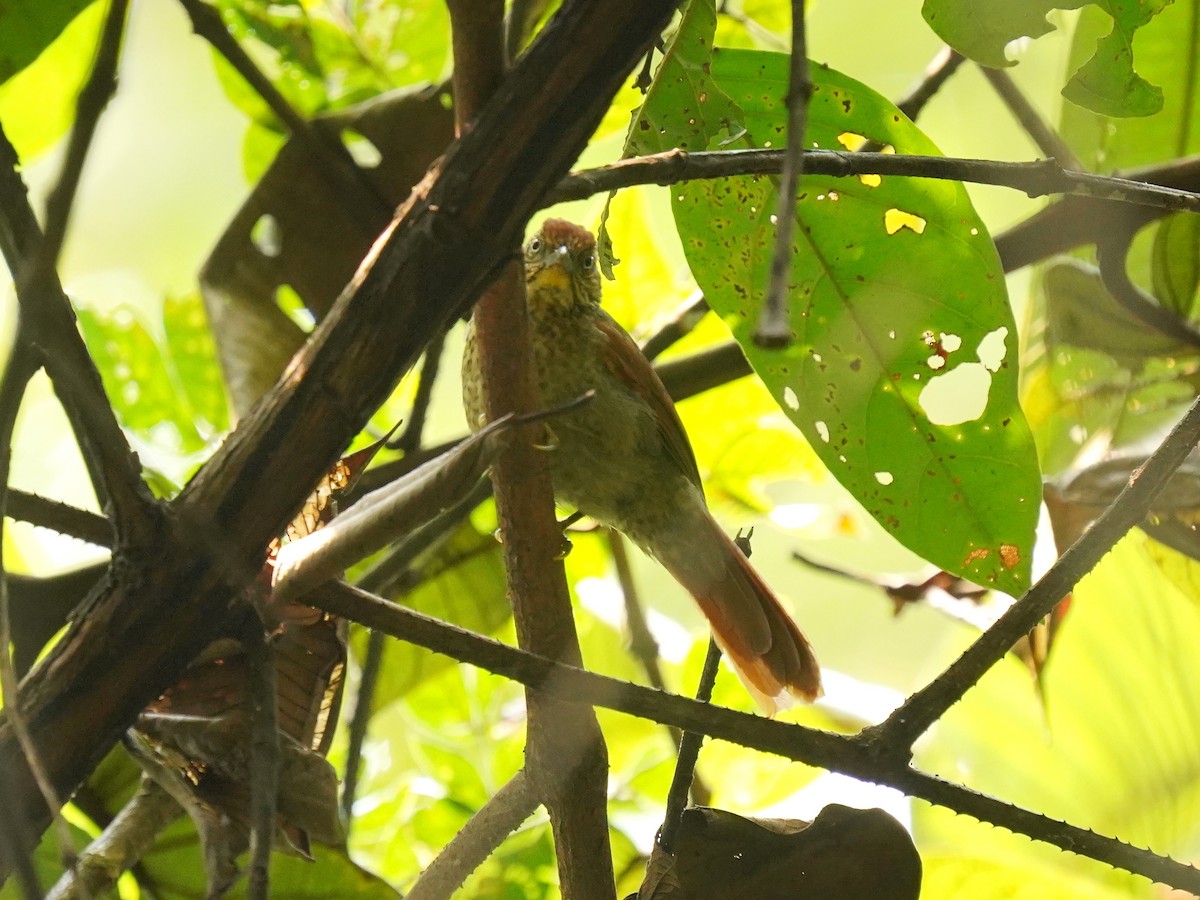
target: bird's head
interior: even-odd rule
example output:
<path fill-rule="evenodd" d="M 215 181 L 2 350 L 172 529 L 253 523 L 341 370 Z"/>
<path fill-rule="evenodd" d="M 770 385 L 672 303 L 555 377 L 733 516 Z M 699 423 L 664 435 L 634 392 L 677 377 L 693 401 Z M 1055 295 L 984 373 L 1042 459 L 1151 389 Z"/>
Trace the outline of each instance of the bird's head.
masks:
<path fill-rule="evenodd" d="M 596 241 L 592 234 L 582 227 L 561 219 L 550 219 L 545 221 L 540 229 L 526 244 L 524 257 L 527 288 L 532 302 L 569 306 L 579 304 L 599 304 L 601 291 L 599 270 L 596 257 Z"/>

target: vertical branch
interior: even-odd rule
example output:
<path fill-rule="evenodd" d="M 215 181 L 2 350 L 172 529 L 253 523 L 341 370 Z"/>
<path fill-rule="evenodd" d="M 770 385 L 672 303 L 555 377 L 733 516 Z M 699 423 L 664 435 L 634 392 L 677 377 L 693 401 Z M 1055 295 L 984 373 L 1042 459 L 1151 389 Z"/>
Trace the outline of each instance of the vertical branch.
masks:
<path fill-rule="evenodd" d="M 537 798 L 546 806 L 553 827 L 561 886 L 565 898 L 612 898 L 615 894 L 607 818 L 607 753 L 594 711 L 589 707 L 565 703 L 528 691 L 527 768 Z M 554 512 L 553 496 L 546 459 L 534 446 L 535 425 L 498 458 L 492 472 L 517 635 L 521 647 L 551 658 L 579 665 L 581 658 L 563 564 L 555 557 L 562 540 Z M 477 303 L 474 317 L 483 377 L 486 415 L 491 420 L 510 412 L 530 412 L 542 407 L 539 388 L 531 368 L 531 341 L 521 264 L 513 259 Z M 457 127 L 462 134 L 504 77 L 503 0 L 449 0 L 455 65 L 453 78 Z"/>
<path fill-rule="evenodd" d="M 688 796 L 704 735 L 695 731 L 685 731 L 680 742 L 676 766 L 668 793 L 663 823 L 658 839 L 659 846 L 667 854 L 673 853 L 675 840 L 687 802 Z M 721 652 L 714 638 L 710 637 L 705 660 L 696 693 L 696 699 L 706 703 L 710 701 L 719 667 Z"/>
<path fill-rule="evenodd" d="M 278 703 L 275 654 L 263 631 L 263 626 L 257 614 L 248 610 L 242 630 L 249 661 L 249 695 L 251 702 L 251 849 L 247 893 L 251 900 L 266 900 L 269 895 L 269 865 L 274 835 L 279 776 L 280 754 L 277 707 Z"/>
<path fill-rule="evenodd" d="M 16 418 L 29 380 L 37 369 L 32 350 L 18 322 L 16 342 L 9 356 L 0 386 L 0 698 L 39 790 L 56 820 L 62 822 L 58 814 L 61 807 L 57 794 L 39 758 L 24 717 L 17 692 L 18 679 L 11 651 L 11 622 L 7 573 L 3 563 L 3 548 L 5 541 L 8 486 L 11 464 L 12 437 Z M 41 897 L 41 888 L 31 858 L 25 850 L 32 843 L 15 833 L 25 825 L 18 817 L 4 817 L 9 823 L 0 825 L 0 855 L 17 873 L 26 897 Z M 69 829 L 65 829 L 66 840 L 59 849 L 65 861 L 72 848 Z M 8 794 L 11 774 L 0 772 L 0 785 Z"/>
<path fill-rule="evenodd" d="M 787 346 L 792 341 L 788 307 L 788 284 L 791 271 L 792 243 L 796 214 L 796 197 L 804 163 L 803 153 L 809 101 L 812 91 L 807 57 L 804 12 L 805 0 L 792 0 L 792 43 L 789 74 L 787 150 L 779 186 L 775 238 L 770 277 L 763 309 L 753 339 L 762 347 L 779 348 Z"/>
<path fill-rule="evenodd" d="M 347 838 L 353 823 L 353 807 L 357 792 L 361 766 L 361 755 L 370 721 L 375 692 L 386 647 L 384 633 L 373 628 L 369 634 L 364 663 L 358 685 L 348 736 L 347 760 L 342 789 L 341 806 Z"/>

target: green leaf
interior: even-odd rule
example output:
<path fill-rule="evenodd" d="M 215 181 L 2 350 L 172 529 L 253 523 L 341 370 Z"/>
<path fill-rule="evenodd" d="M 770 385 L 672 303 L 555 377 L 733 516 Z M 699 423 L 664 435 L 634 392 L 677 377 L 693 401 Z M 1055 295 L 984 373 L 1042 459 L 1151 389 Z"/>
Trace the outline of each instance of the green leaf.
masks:
<path fill-rule="evenodd" d="M 1112 29 L 1095 44 L 1091 57 L 1081 66 L 1063 90 L 1063 95 L 1072 102 L 1091 110 L 1113 116 L 1149 116 L 1163 107 L 1163 91 L 1134 72 L 1132 46 L 1135 33 L 1173 0 L 1096 0 L 1095 5 L 1111 17 Z M 924 0 L 923 14 L 929 26 L 953 48 L 983 65 L 1002 67 L 1014 65 L 1006 56 L 1006 46 L 1012 41 L 1025 36 L 1037 38 L 1053 30 L 1045 15 L 1053 9 L 1076 9 L 1087 4 L 1087 0 L 1010 0 L 1001 4 L 985 0 Z"/>
<path fill-rule="evenodd" d="M 80 327 L 103 378 L 106 391 L 123 425 L 170 453 L 191 454 L 205 449 L 217 432 L 228 427 L 224 390 L 214 365 L 215 356 L 198 298 L 167 300 L 164 305 L 165 336 L 154 335 L 132 308 L 122 307 L 106 312 L 84 309 L 78 312 Z"/>
<path fill-rule="evenodd" d="M 1110 116 L 1123 117 L 1142 117 L 1155 114 L 1164 107 L 1163 90 L 1147 81 L 1133 69 L 1133 44 L 1135 31 L 1147 24 L 1173 0 L 1102 0 L 1096 5 L 1113 17 L 1112 30 L 1096 44 L 1094 54 L 1074 75 L 1063 90 L 1063 96 L 1075 104 Z"/>
<path fill-rule="evenodd" d="M 5 82 L 36 59 L 93 0 L 6 0 L 0 7 L 0 84 Z"/>
<path fill-rule="evenodd" d="M 954 49 L 981 64 L 993 67 L 1008 67 L 1016 64 L 1007 58 L 1004 48 L 1012 41 L 1025 36 L 1036 38 L 1055 30 L 1045 15 L 1054 8 L 1073 9 L 1085 4 L 1088 0 L 1009 0 L 1000 4 L 988 0 L 924 0 L 922 15 L 932 30 Z"/>
<path fill-rule="evenodd" d="M 1040 487 L 1033 441 L 1016 399 L 1015 329 L 996 252 L 964 189 L 958 183 L 866 176 L 861 179 L 806 178 L 801 185 L 791 285 L 793 344 L 785 351 L 763 351 L 751 339 L 769 270 L 777 189 L 773 178 L 748 177 L 686 183 L 673 196 L 676 221 L 690 266 L 710 305 L 724 317 L 763 381 L 830 470 L 901 543 L 948 571 L 1016 593 L 1027 584 Z M 826 68 L 812 66 L 814 88 L 806 143 L 827 148 L 856 147 L 867 138 L 905 153 L 937 153 L 936 148 L 886 100 L 864 86 Z M 788 63 L 784 54 L 716 50 L 710 67 L 715 84 L 740 106 L 746 146 L 783 146 Z"/>
<path fill-rule="evenodd" d="M 11 72 L 0 85 L 0 119 L 4 124 L 5 133 L 25 163 L 30 162 L 64 134 L 74 117 L 76 96 L 89 70 L 104 12 L 104 4 L 96 3 L 85 9 L 86 3 L 54 4 L 40 0 L 24 0 L 11 10 L 0 2 L 0 48 L 17 49 L 18 38 L 6 28 L 7 17 L 20 14 L 20 10 L 77 6 L 84 11 L 73 18 L 54 40 L 15 74 Z"/>
<path fill-rule="evenodd" d="M 1069 104 L 1063 106 L 1060 128 L 1063 136 L 1088 169 L 1110 171 L 1155 163 L 1167 158 L 1200 152 L 1200 131 L 1193 126 L 1200 118 L 1200 68 L 1194 65 L 1197 53 L 1194 23 L 1200 12 L 1200 0 L 1177 0 L 1137 32 L 1138 69 L 1144 77 L 1163 87 L 1163 107 L 1157 114 L 1143 118 L 1116 118 Z M 1069 67 L 1080 68 L 1111 25 L 1109 17 L 1092 6 L 1082 10 L 1072 38 Z"/>
<path fill-rule="evenodd" d="M 1152 255 L 1152 279 L 1155 294 L 1162 303 L 1187 321 L 1197 316 L 1200 297 L 1197 290 L 1200 285 L 1200 218 L 1193 214 L 1177 213 L 1162 220 L 1155 233 Z"/>

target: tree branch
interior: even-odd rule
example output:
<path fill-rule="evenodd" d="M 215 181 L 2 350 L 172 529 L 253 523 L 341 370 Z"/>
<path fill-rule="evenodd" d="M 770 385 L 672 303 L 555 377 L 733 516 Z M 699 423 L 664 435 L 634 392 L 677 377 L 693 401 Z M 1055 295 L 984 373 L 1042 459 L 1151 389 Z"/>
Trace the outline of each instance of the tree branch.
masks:
<path fill-rule="evenodd" d="M 1083 171 L 1084 167 L 1069 146 L 1046 122 L 1022 93 L 1006 70 L 981 65 L 977 67 L 1040 151 L 1053 158 L 1066 168 L 1075 171 Z"/>
<path fill-rule="evenodd" d="M 321 603 L 327 611 L 374 627 L 412 643 L 567 700 L 610 709 L 717 738 L 729 742 L 898 789 L 932 803 L 1174 887 L 1195 892 L 1200 891 L 1200 869 L 1133 847 L 1122 841 L 1035 813 L 910 768 L 903 760 L 880 757 L 861 737 L 835 734 L 707 704 L 567 666 L 440 621 L 340 584 L 336 590 L 321 593 Z"/>
<path fill-rule="evenodd" d="M 1025 162 L 1009 162 L 915 155 L 821 150 L 804 150 L 804 169 L 807 174 L 837 177 L 868 175 L 915 177 L 995 185 L 1021 191 L 1033 198 L 1055 194 L 1079 195 L 1115 203 L 1144 205 L 1163 210 L 1200 212 L 1200 194 L 1187 190 L 1113 176 L 1104 176 L 1066 170 L 1054 159 Z M 543 200 L 543 206 L 583 199 L 592 195 L 644 184 L 668 185 L 690 180 L 761 174 L 773 175 L 781 173 L 786 152 L 778 150 L 740 150 L 693 152 L 674 149 L 660 153 L 625 159 L 607 166 L 572 172 Z"/>
<path fill-rule="evenodd" d="M 521 769 L 486 802 L 444 848 L 422 874 L 406 895 L 407 900 L 450 900 L 466 879 L 493 851 L 535 811 L 539 803 L 536 791 L 525 769 Z"/>
<path fill-rule="evenodd" d="M 905 97 L 897 101 L 896 105 L 906 116 L 915 121 L 923 110 L 926 104 L 938 93 L 948 80 L 966 60 L 962 55 L 948 46 L 944 46 L 935 56 L 928 65 L 920 81 L 909 90 Z"/>
<path fill-rule="evenodd" d="M 550 814 L 561 888 L 564 898 L 612 898 L 615 894 L 607 814 L 608 755 L 597 719 L 591 708 L 568 705 L 534 691 L 527 691 L 526 767 L 534 792 Z M 547 657 L 578 664 L 581 658 L 564 567 L 557 551 L 561 541 L 546 456 L 535 447 L 537 426 L 525 428 L 494 463 L 491 473 L 503 544 L 509 596 L 519 643 L 524 648 Z M 489 422 L 513 412 L 526 413 L 544 408 L 533 364 L 533 353 L 522 266 L 513 259 L 478 301 L 472 320 L 479 353 L 485 409 Z M 456 118 L 460 131 L 467 129 L 477 109 L 494 91 L 503 77 L 503 0 L 448 0 L 453 33 Z"/>
<path fill-rule="evenodd" d="M 1129 530 L 1143 520 L 1152 501 L 1200 440 L 1200 401 L 1199 397 L 1147 462 L 1131 476 L 1129 482 L 1116 499 L 1082 536 L 1063 554 L 1041 579 L 966 650 L 963 655 L 924 688 L 911 696 L 881 724 L 863 732 L 864 745 L 877 755 L 910 759 L 912 744 L 977 682 L 1024 635 L 1043 619 Z"/>
<path fill-rule="evenodd" d="M 766 348 L 782 349 L 790 344 L 792 335 L 788 305 L 789 287 L 793 255 L 793 236 L 797 214 L 797 195 L 805 161 L 804 147 L 809 105 L 812 89 L 808 65 L 804 13 L 806 0 L 791 0 L 791 51 L 789 55 L 789 87 L 786 99 L 787 111 L 787 139 L 778 191 L 774 241 L 769 280 L 762 310 L 753 338 L 756 344 Z"/>
<path fill-rule="evenodd" d="M 669 0 L 577 0 L 561 10 L 543 30 L 466 136 L 456 142 L 403 206 L 341 298 L 275 386 L 233 432 L 172 505 L 148 553 L 127 554 L 75 623 L 22 684 L 21 698 L 33 735 L 60 795 L 74 791 L 150 699 L 177 680 L 190 659 L 227 627 L 229 596 L 258 575 L 267 542 L 290 521 L 308 493 L 438 331 L 460 316 L 508 257 L 542 196 L 566 171 L 600 121 L 617 88 L 664 25 L 675 4 Z M 0 720 L 0 766 L 17 788 L 6 796 L 9 814 L 25 818 L 35 837 L 48 823 L 47 807 L 35 790 L 9 724 Z"/>
<path fill-rule="evenodd" d="M 208 42 L 238 73 L 269 107 L 314 162 L 313 171 L 329 179 L 339 196 L 344 197 L 347 205 L 367 222 L 386 221 L 392 216 L 392 207 L 370 181 L 363 169 L 357 165 L 342 141 L 299 113 L 254 63 L 225 27 L 218 8 L 202 0 L 179 0 L 190 18 L 195 33 Z"/>

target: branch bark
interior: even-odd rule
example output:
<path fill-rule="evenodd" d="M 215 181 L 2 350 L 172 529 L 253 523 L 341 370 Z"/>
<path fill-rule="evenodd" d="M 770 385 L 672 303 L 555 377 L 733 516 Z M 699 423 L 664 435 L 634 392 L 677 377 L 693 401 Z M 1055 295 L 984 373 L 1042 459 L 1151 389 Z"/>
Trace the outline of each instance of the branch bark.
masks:
<path fill-rule="evenodd" d="M 32 735 L 59 794 L 68 795 L 81 783 L 145 705 L 178 678 L 189 660 L 226 627 L 229 598 L 252 580 L 260 568 L 266 543 L 287 524 L 314 485 L 439 330 L 461 315 L 503 264 L 541 198 L 568 169 L 602 117 L 620 83 L 665 24 L 675 4 L 669 0 L 575 0 L 546 27 L 467 134 L 454 144 L 403 206 L 332 311 L 282 377 L 172 505 L 150 548 L 117 561 L 82 616 L 20 687 Z M 18 788 L 6 796 L 7 814 L 23 817 L 35 837 L 49 822 L 46 806 L 35 789 L 8 722 L 0 722 L 0 765 Z"/>
<path fill-rule="evenodd" d="M 526 770 L 536 796 L 548 811 L 554 836 L 560 884 L 564 898 L 610 898 L 616 896 L 607 821 L 607 752 L 595 713 L 590 707 L 569 704 L 535 691 L 527 691 Z M 492 478 L 503 542 L 509 596 L 520 646 L 541 655 L 579 665 L 581 657 L 564 567 L 558 552 L 562 538 L 554 510 L 553 492 L 545 455 L 535 448 L 539 426 L 525 426 L 492 466 Z M 507 414 L 533 412 L 544 407 L 531 362 L 533 358 L 522 265 L 515 260 L 506 265 L 476 306 L 473 318 L 479 348 L 487 419 L 492 422 Z M 490 97 L 504 76 L 503 0 L 449 0 L 455 62 L 454 83 L 458 129 L 468 129 L 477 109 Z"/>

